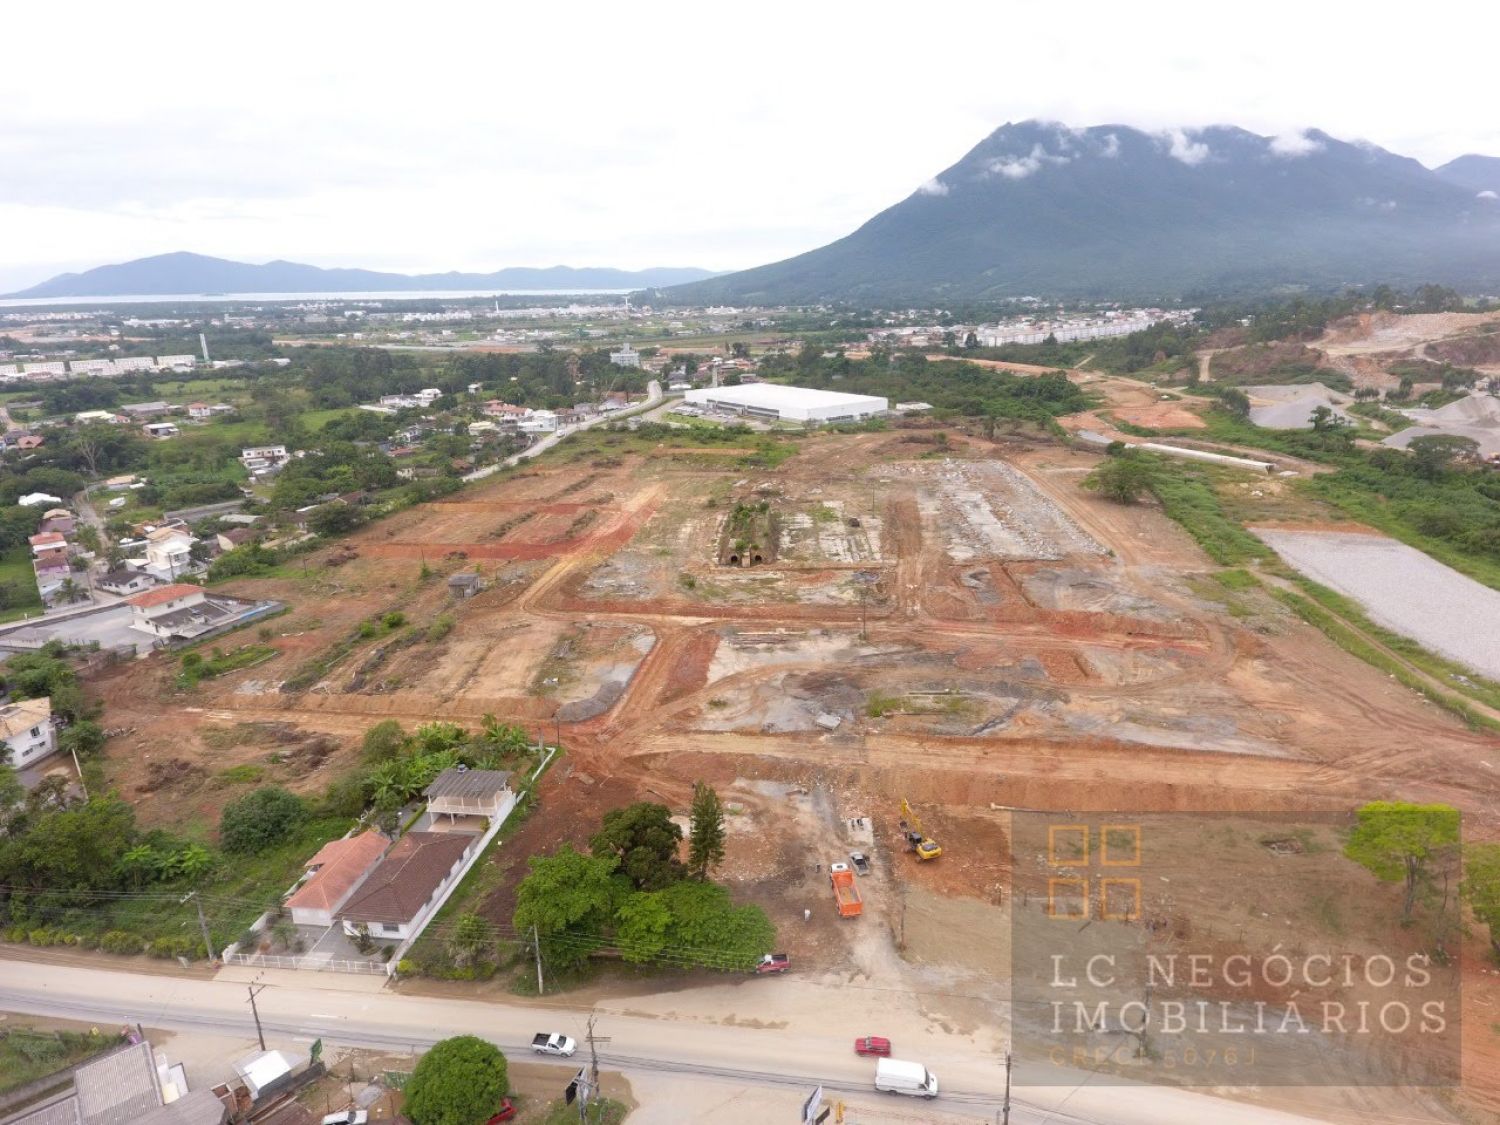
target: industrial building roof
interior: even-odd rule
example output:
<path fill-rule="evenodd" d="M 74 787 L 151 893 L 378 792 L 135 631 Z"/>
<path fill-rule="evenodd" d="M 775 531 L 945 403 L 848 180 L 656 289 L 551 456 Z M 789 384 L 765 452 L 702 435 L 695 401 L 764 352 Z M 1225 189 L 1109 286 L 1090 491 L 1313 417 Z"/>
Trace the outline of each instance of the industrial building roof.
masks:
<path fill-rule="evenodd" d="M 766 409 L 798 408 L 806 410 L 850 406 L 868 406 L 874 402 L 880 403 L 880 410 L 885 408 L 886 400 L 881 397 L 828 391 L 769 383 L 758 383 L 700 389 L 686 393 L 690 402 L 710 399 Z"/>

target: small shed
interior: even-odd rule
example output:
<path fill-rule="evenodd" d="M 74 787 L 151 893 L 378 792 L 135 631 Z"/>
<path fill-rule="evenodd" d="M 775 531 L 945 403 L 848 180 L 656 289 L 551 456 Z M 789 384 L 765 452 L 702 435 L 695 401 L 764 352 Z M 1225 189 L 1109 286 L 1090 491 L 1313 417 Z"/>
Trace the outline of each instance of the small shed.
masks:
<path fill-rule="evenodd" d="M 456 598 L 464 599 L 472 597 L 482 589 L 482 581 L 479 574 L 472 572 L 465 572 L 451 575 L 448 580 L 449 593 Z"/>

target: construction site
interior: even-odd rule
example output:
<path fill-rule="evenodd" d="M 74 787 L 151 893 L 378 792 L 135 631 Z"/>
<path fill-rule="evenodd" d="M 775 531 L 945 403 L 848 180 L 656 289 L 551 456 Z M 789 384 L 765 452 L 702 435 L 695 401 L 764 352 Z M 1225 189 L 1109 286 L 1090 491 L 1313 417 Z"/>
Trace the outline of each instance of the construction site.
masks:
<path fill-rule="evenodd" d="M 1330 643 L 1258 587 L 1226 599 L 1209 579 L 1218 569 L 1158 507 L 1115 505 L 1080 488 L 1099 454 L 1040 440 L 993 441 L 921 428 L 806 436 L 777 468 L 747 468 L 721 447 L 570 447 L 363 530 L 279 577 L 232 581 L 227 593 L 286 602 L 293 609 L 274 623 L 274 659 L 173 696 L 173 666 L 159 657 L 110 672 L 96 684 L 107 706 L 109 775 L 147 824 L 213 820 L 226 795 L 206 778 L 281 754 L 278 782 L 311 793 L 338 775 L 373 722 L 514 721 L 567 751 L 543 782 L 539 805 L 497 856 L 506 872 L 482 911 L 507 922 L 526 856 L 589 838 L 605 810 L 643 798 L 686 812 L 695 779 L 713 783 L 727 806 L 728 851 L 720 874 L 738 899 L 763 905 L 800 972 L 843 988 L 900 988 L 911 1020 L 999 1049 L 1006 1040 L 1011 892 L 1032 876 L 1009 869 L 1010 821 L 1020 810 L 1342 814 L 1380 797 L 1452 803 L 1482 837 L 1498 831 L 1489 765 L 1496 743 Z M 1197 906 L 1193 925 L 1305 936 L 1332 927 L 1351 948 L 1373 947 L 1388 934 L 1361 909 L 1371 887 L 1340 882 L 1325 848 L 1305 894 L 1246 905 L 1225 894 Z M 1279 1105 L 1314 1104 L 1339 1113 L 1400 1112 L 1439 1095 L 1371 1090 L 1245 1094 Z M 1464 1054 L 1466 1097 L 1494 1097 L 1496 1062 L 1488 1035 Z M 394 612 L 430 629 L 403 646 L 359 636 L 360 623 Z M 1477 1028 L 1500 995 L 1475 955 L 1462 967 Z M 477 572 L 482 588 L 471 598 L 450 598 L 446 576 Z M 829 871 L 863 855 L 869 874 Z M 838 890 L 838 876 L 857 888 L 857 913 Z"/>

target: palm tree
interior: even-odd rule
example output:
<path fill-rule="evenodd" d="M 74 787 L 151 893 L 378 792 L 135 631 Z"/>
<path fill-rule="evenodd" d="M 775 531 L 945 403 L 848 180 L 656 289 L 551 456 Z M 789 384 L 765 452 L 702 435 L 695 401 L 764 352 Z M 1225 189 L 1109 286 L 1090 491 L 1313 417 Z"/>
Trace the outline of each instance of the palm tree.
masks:
<path fill-rule="evenodd" d="M 208 873 L 214 866 L 214 857 L 203 845 L 195 843 L 191 843 L 177 853 L 175 857 L 178 874 L 192 882 L 196 882 Z"/>

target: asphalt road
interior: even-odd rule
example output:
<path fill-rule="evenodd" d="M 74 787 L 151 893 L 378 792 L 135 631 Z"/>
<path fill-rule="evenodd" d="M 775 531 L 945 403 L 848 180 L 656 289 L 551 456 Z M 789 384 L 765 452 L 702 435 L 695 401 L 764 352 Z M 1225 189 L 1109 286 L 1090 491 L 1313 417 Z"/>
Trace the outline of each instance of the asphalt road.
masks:
<path fill-rule="evenodd" d="M 534 1006 L 405 995 L 382 988 L 378 978 L 343 978 L 311 973 L 265 972 L 257 1003 L 268 1046 L 304 1049 L 315 1038 L 350 1046 L 394 1050 L 425 1047 L 447 1036 L 467 1033 L 487 1038 L 513 1057 L 529 1057 L 530 1038 L 538 1031 L 560 1031 L 581 1041 L 580 1056 L 558 1062 L 560 1082 L 585 1056 L 586 1011 L 559 1006 Z M 600 1016 L 597 1031 L 611 1040 L 598 1057 L 602 1066 L 625 1073 L 669 1073 L 684 1081 L 710 1081 L 738 1086 L 788 1086 L 809 1090 L 821 1083 L 827 1092 L 870 1093 L 874 1065 L 853 1055 L 847 1038 L 796 1027 L 770 1029 L 717 1023 L 710 1017 L 657 1018 L 611 1012 Z M 134 1023 L 179 1032 L 254 1035 L 245 980 L 227 971 L 213 980 L 0 960 L 0 1010 L 112 1024 Z M 1017 1089 L 1010 1120 L 1020 1125 L 1279 1125 L 1313 1120 L 1183 1091 L 1150 1086 L 1093 1086 L 1081 1071 L 1078 1086 Z M 1003 1061 L 963 1044 L 921 1059 L 939 1077 L 944 1110 L 974 1109 L 976 1115 L 991 1120 L 1003 1097 Z M 797 989 L 796 980 L 756 983 Z M 769 1012 L 775 1012 L 774 991 L 765 989 Z"/>

